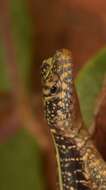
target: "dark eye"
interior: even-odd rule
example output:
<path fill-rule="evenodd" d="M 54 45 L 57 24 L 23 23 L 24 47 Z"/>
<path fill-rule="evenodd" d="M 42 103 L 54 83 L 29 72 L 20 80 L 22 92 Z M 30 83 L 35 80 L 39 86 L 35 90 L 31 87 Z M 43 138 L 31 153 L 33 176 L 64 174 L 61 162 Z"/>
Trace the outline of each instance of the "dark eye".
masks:
<path fill-rule="evenodd" d="M 53 95 L 55 92 L 56 94 L 57 88 L 56 86 L 52 86 L 52 89 L 51 87 L 50 91 Z"/>

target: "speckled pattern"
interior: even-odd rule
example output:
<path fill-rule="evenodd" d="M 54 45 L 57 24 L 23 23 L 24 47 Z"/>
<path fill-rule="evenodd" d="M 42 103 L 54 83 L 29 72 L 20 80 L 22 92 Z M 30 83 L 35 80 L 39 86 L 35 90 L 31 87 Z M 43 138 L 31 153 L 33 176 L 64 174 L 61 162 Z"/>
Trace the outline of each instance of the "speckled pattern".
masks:
<path fill-rule="evenodd" d="M 63 190 L 90 190 L 89 185 L 88 187 L 88 182 L 84 174 L 83 160 L 82 160 L 79 152 L 73 139 L 66 137 L 62 134 L 60 133 L 67 129 L 69 122 L 71 123 L 72 112 L 73 108 L 72 103 L 72 88 L 69 87 L 72 83 L 72 69 L 71 64 L 72 60 L 71 59 L 70 52 L 66 50 L 59 50 L 61 51 L 57 51 L 53 58 L 49 58 L 49 59 L 44 61 L 42 65 L 41 71 L 41 73 L 43 84 L 44 107 L 46 117 L 52 133 L 55 142 L 54 143 L 58 152 L 59 162 L 61 163 L 57 163 L 58 167 L 60 167 L 60 176 L 62 184 L 60 185 L 60 189 Z"/>
<path fill-rule="evenodd" d="M 58 148 L 58 150 L 60 158 L 60 164 L 62 177 L 63 187 L 64 190 L 72 189 L 73 190 L 75 189 L 80 190 L 89 190 L 90 188 L 88 186 L 88 182 L 85 177 L 84 174 L 83 161 L 77 148 L 74 141 L 69 138 L 62 135 L 54 134 L 55 141 Z"/>
<path fill-rule="evenodd" d="M 43 94 L 45 99 L 44 104 L 46 117 L 50 126 L 51 123 L 51 125 L 59 123 L 59 121 L 65 121 L 67 120 L 65 119 L 69 118 L 71 119 L 72 107 L 72 88 L 70 88 L 72 81 L 72 68 L 70 63 L 72 62 L 70 54 L 70 52 L 65 50 L 64 51 L 63 55 L 61 51 L 57 51 L 53 58 L 49 58 L 49 59 L 44 61 L 42 65 L 42 71 L 41 73 L 43 81 L 44 86 L 43 90 Z M 66 122 L 64 123 L 64 127 L 68 125 L 67 124 Z"/>

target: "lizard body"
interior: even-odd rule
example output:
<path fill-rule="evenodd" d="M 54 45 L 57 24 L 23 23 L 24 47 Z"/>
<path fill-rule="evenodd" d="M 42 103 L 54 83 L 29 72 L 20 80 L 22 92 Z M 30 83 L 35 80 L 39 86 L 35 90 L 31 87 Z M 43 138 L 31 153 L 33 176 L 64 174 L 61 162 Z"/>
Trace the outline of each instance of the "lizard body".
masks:
<path fill-rule="evenodd" d="M 43 91 L 43 98 L 45 115 L 47 119 L 50 130 L 53 140 L 55 148 L 57 161 L 58 175 L 58 186 L 59 190 L 106 190 L 106 165 L 97 151 L 91 140 L 89 135 L 84 126 L 80 112 L 78 101 L 75 92 L 73 84 L 72 71 L 72 61 L 71 54 L 67 49 L 63 49 L 56 52 L 53 57 L 43 61 L 41 71 Z"/>

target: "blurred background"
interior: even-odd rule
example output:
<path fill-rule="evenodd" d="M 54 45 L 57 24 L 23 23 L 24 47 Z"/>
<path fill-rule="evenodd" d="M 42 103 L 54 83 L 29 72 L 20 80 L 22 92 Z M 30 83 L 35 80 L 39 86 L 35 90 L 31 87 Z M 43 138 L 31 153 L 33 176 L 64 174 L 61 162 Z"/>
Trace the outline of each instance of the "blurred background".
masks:
<path fill-rule="evenodd" d="M 106 43 L 106 0 L 73 0 L 46 0 L 42 1 L 36 0 L 0 0 L 0 190 L 27 190 L 31 189 L 44 190 L 48 189 L 55 190 L 55 158 L 51 140 L 46 122 L 43 115 L 40 74 L 40 67 L 42 60 L 52 55 L 58 48 L 67 48 L 72 51 L 74 68 L 74 75 L 82 113 L 87 127 L 96 128 L 96 132 L 93 138 L 95 143 L 105 159 L 105 137 L 106 131 L 105 127 L 106 119 L 105 120 L 106 112 L 106 84 L 105 80 L 106 72 L 106 51 L 105 47 Z"/>

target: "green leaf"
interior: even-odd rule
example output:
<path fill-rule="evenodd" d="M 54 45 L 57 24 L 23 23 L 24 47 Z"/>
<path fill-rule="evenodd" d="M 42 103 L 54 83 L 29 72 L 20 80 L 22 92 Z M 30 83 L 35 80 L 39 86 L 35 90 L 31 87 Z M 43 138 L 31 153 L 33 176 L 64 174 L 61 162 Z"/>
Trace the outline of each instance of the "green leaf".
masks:
<path fill-rule="evenodd" d="M 44 190 L 44 178 L 42 174 L 42 164 L 41 155 L 38 147 L 35 141 L 25 130 L 21 129 L 16 135 L 8 140 L 8 142 L 3 143 L 5 144 L 0 144 L 0 190 Z"/>
<path fill-rule="evenodd" d="M 31 58 L 32 44 L 32 29 L 31 18 L 29 14 L 28 13 L 28 5 L 27 1 L 23 0 L 11 0 L 11 13 L 12 27 L 14 43 L 17 51 L 17 63 L 19 67 L 20 72 L 23 80 L 24 80 L 25 84 L 29 83 L 28 82 L 28 78 L 30 69 Z"/>
<path fill-rule="evenodd" d="M 106 75 L 106 48 L 105 48 L 95 57 L 88 62 L 79 73 L 76 79 L 76 87 L 79 98 L 82 114 L 87 127 L 89 127 L 91 124 L 93 120 L 93 116 L 96 105 L 97 97 L 100 92 L 101 88 L 102 88 L 104 76 Z"/>
<path fill-rule="evenodd" d="M 12 35 L 12 43 L 14 47 L 16 50 L 16 60 L 18 67 L 17 67 L 19 71 L 18 71 L 21 77 L 22 81 L 26 86 L 27 88 L 28 84 L 28 81 L 30 68 L 31 58 L 31 53 L 32 47 L 31 49 L 32 43 L 31 45 L 32 39 L 32 27 L 30 15 L 28 13 L 28 6 L 26 1 L 24 0 L 11 0 L 9 5 L 11 18 L 11 25 L 10 32 Z M 3 40 L 0 39 L 0 90 L 6 91 L 11 89 L 11 85 L 9 80 L 9 76 L 6 74 L 9 73 L 5 70 L 7 69 L 5 65 L 5 53 L 4 44 Z"/>

